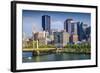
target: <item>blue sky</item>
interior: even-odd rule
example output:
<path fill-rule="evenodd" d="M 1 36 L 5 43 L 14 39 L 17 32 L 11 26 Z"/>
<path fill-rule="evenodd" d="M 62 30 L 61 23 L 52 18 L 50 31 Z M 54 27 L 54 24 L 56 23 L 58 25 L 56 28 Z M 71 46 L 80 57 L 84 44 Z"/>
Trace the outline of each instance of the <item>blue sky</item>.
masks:
<path fill-rule="evenodd" d="M 57 12 L 45 11 L 41 11 L 27 10 L 23 10 L 22 15 L 23 32 L 27 34 L 29 36 L 33 35 L 32 34 L 32 31 L 42 31 L 42 16 L 45 15 L 49 15 L 51 18 L 51 29 L 55 29 L 62 30 L 64 29 L 64 21 L 69 18 L 71 18 L 75 21 L 79 21 L 85 23 L 83 24 L 88 24 L 90 27 L 91 23 L 91 14 L 89 13 L 83 13 L 69 12 Z"/>

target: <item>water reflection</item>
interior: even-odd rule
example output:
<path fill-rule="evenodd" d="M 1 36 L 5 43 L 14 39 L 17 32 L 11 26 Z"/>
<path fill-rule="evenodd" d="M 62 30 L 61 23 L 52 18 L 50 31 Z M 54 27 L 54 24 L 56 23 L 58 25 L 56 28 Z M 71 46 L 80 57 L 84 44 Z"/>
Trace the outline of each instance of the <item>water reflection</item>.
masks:
<path fill-rule="evenodd" d="M 40 62 L 40 56 L 36 56 L 36 57 L 35 61 L 38 62 Z"/>
<path fill-rule="evenodd" d="M 36 56 L 32 56 L 32 53 L 30 52 L 23 52 L 23 62 L 40 62 L 53 61 L 57 61 L 70 60 L 84 60 L 92 58 L 91 57 L 91 55 L 89 54 L 78 54 L 64 53 L 56 53 L 44 55 Z"/>

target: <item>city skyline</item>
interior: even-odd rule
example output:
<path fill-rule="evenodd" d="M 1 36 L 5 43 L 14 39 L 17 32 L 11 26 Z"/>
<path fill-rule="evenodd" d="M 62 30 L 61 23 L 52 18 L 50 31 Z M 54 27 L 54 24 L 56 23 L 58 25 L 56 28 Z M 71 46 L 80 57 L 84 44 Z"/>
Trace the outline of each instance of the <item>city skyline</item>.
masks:
<path fill-rule="evenodd" d="M 51 29 L 64 30 L 64 23 L 66 19 L 70 18 L 74 20 L 75 21 L 79 22 L 83 22 L 84 24 L 88 24 L 90 27 L 91 22 L 90 21 L 91 16 L 90 13 L 83 13 L 69 12 L 55 12 L 41 11 L 37 11 L 27 10 L 23 10 L 23 18 L 22 16 L 23 24 L 23 32 L 24 32 L 29 36 L 33 35 L 32 34 L 32 32 L 33 30 L 37 32 L 42 31 L 43 31 L 42 26 L 42 17 L 43 15 L 47 15 L 51 17 L 50 22 L 51 22 L 50 26 L 51 24 Z"/>
<path fill-rule="evenodd" d="M 23 61 L 24 63 L 26 59 L 26 62 L 34 62 L 51 61 L 57 61 L 66 60 L 70 60 L 69 58 L 67 59 L 68 56 L 67 55 L 63 58 L 65 59 L 58 59 L 56 58 L 60 56 L 58 55 L 59 56 L 50 57 L 50 59 L 48 55 L 53 55 L 51 54 L 57 55 L 57 53 L 64 54 L 64 55 L 69 53 L 72 54 L 81 54 L 79 53 L 89 54 L 88 58 L 86 57 L 85 59 L 90 59 L 91 55 L 91 22 L 90 24 L 91 20 L 90 17 L 92 16 L 88 13 L 84 13 L 66 12 L 56 12 L 38 11 L 30 11 L 24 10 L 23 13 L 23 33 L 22 40 L 23 54 L 27 48 L 27 50 L 30 50 L 30 48 L 32 52 L 30 58 L 31 56 L 32 61 L 30 61 L 23 55 Z M 40 56 L 41 60 L 39 61 L 36 60 L 38 59 L 34 57 L 39 56 Z M 44 56 L 48 56 L 47 59 L 47 60 L 41 57 Z M 72 58 L 73 61 L 76 58 Z M 81 57 L 78 59 L 81 60 Z"/>

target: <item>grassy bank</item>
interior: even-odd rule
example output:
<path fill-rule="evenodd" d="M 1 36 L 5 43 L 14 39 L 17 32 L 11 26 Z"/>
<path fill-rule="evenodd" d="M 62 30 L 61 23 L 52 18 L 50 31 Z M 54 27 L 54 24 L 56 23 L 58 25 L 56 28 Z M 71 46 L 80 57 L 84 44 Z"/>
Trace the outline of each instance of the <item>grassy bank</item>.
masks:
<path fill-rule="evenodd" d="M 80 48 L 82 49 L 76 48 L 64 48 L 64 51 L 62 52 L 69 53 L 83 53 L 90 54 L 91 53 L 90 48 L 86 49 L 88 48 Z"/>
<path fill-rule="evenodd" d="M 61 48 L 60 51 L 61 49 L 61 53 L 81 53 L 90 54 L 91 53 L 90 48 Z M 35 51 L 33 52 L 40 51 L 40 53 L 50 53 L 48 54 L 52 53 L 56 53 L 57 52 L 57 48 L 40 48 L 36 49 L 30 48 L 24 48 L 23 51 L 33 51 L 31 52 Z"/>

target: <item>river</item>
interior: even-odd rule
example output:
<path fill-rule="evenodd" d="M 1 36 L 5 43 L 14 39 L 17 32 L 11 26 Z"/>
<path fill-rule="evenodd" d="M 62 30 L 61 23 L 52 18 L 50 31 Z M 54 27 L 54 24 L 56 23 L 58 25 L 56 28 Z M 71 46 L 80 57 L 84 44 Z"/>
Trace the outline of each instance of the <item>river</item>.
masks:
<path fill-rule="evenodd" d="M 23 56 L 22 62 L 23 60 L 24 63 L 31 62 L 41 62 L 54 61 L 58 61 L 71 60 L 86 60 L 91 58 L 91 55 L 89 54 L 77 54 L 73 53 L 75 54 L 69 53 L 55 53 L 43 55 L 37 56 L 32 56 L 32 52 L 23 52 L 22 56 Z"/>

